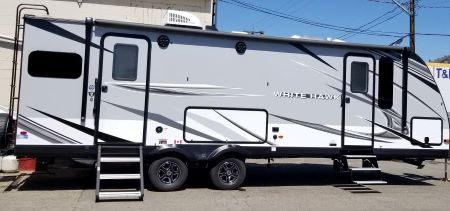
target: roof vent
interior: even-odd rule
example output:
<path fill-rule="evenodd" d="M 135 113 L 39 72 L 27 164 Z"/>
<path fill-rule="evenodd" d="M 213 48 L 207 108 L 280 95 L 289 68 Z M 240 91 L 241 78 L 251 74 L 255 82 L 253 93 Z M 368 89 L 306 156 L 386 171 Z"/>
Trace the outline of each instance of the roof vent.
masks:
<path fill-rule="evenodd" d="M 190 28 L 203 29 L 203 27 L 200 20 L 194 15 L 188 12 L 171 10 L 168 10 L 167 15 L 167 19 L 165 25 L 169 26 L 173 26 Z"/>

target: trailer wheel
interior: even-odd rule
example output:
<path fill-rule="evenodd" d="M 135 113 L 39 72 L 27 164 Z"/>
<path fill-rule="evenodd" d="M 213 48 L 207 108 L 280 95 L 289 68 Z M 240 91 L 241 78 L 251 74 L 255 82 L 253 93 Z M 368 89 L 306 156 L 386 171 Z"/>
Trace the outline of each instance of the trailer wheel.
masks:
<path fill-rule="evenodd" d="M 0 146 L 5 145 L 7 140 L 7 136 L 8 122 L 9 118 L 8 114 L 4 113 L 1 113 L 0 116 Z"/>
<path fill-rule="evenodd" d="M 210 171 L 210 175 L 212 182 L 218 189 L 225 190 L 230 190 L 235 189 L 241 186 L 245 179 L 246 175 L 246 168 L 244 162 L 238 159 L 234 158 L 226 158 L 215 165 Z"/>
<path fill-rule="evenodd" d="M 187 178 L 188 174 L 188 170 L 187 166 L 184 162 L 177 158 L 171 157 L 164 157 L 153 162 L 150 166 L 148 171 L 149 179 L 151 183 L 157 190 L 162 191 L 173 191 L 181 188 L 184 184 Z"/>

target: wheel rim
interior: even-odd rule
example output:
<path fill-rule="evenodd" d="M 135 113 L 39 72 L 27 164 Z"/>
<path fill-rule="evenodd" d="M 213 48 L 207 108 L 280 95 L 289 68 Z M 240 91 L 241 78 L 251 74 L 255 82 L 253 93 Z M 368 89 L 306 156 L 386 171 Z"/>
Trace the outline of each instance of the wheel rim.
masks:
<path fill-rule="evenodd" d="M 165 184 L 167 184 L 169 185 L 174 183 L 177 182 L 181 175 L 181 170 L 180 166 L 176 163 L 172 161 L 167 161 L 163 163 L 158 167 L 158 175 L 159 181 Z"/>
<path fill-rule="evenodd" d="M 223 183 L 228 185 L 232 185 L 236 183 L 240 175 L 239 169 L 237 164 L 235 162 L 231 162 L 227 161 L 227 162 L 222 163 L 219 168 L 218 174 L 219 180 Z"/>

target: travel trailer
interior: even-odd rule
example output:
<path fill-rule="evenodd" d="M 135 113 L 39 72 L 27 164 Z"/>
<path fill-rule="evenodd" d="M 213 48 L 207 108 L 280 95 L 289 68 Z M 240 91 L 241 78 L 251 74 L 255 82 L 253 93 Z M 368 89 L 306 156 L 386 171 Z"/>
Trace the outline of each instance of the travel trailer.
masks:
<path fill-rule="evenodd" d="M 448 157 L 449 146 L 443 142 L 449 138 L 449 124 L 443 99 L 431 73 L 422 59 L 407 48 L 264 36 L 229 33 L 182 27 L 149 25 L 88 18 L 82 21 L 30 16 L 24 18 L 23 44 L 20 65 L 18 95 L 12 94 L 12 100 L 17 99 L 18 110 L 10 113 L 1 128 L 8 128 L 9 138 L 4 138 L 4 146 L 10 146 L 16 155 L 43 158 L 97 158 L 97 199 L 142 198 L 144 170 L 154 188 L 163 191 L 178 190 L 186 180 L 189 167 L 208 167 L 212 182 L 219 189 L 235 189 L 243 183 L 246 173 L 245 158 L 271 158 L 316 157 L 333 159 L 335 168 L 350 171 L 354 177 L 359 172 L 381 172 L 376 160 L 399 159 L 420 165 L 423 160 Z M 102 190 L 101 180 L 139 179 L 139 187 L 136 191 L 108 192 Z M 114 174 L 102 172 L 104 163 L 115 163 L 138 162 L 139 174 Z M 361 180 L 353 178 L 354 182 L 361 184 L 376 184 L 385 183 L 381 179 Z M 362 159 L 362 168 L 353 168 L 347 165 L 347 159 Z"/>

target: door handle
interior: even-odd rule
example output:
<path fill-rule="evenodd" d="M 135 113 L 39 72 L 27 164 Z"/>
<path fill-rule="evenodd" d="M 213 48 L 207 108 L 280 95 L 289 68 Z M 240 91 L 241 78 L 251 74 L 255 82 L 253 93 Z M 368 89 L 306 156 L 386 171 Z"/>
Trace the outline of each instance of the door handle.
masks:
<path fill-rule="evenodd" d="M 350 98 L 348 97 L 345 98 L 345 103 L 348 104 L 350 103 Z"/>
<path fill-rule="evenodd" d="M 104 85 L 101 86 L 101 90 L 103 93 L 107 93 L 108 91 L 108 86 Z"/>

